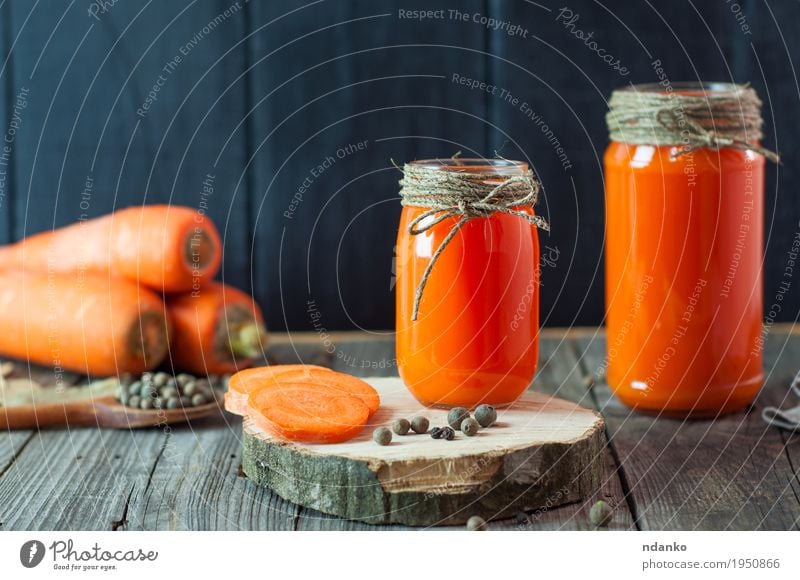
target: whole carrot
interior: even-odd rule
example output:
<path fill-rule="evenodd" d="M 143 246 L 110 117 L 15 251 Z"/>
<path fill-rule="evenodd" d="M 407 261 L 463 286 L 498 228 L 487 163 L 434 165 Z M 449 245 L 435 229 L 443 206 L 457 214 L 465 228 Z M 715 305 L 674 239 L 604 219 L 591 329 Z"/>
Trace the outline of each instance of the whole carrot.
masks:
<path fill-rule="evenodd" d="M 222 254 L 220 236 L 210 219 L 193 209 L 179 206 L 152 205 L 126 208 L 98 218 L 77 223 L 55 230 L 33 235 L 15 244 L 0 248 L 0 264 L 29 270 L 95 272 L 110 273 L 130 279 L 159 292 L 184 292 L 198 289 L 207 280 L 213 278 L 219 268 Z"/>
<path fill-rule="evenodd" d="M 10 270 L 2 270 L 0 274 L 0 355 L 16 358 L 51 367 L 98 376 L 117 375 L 123 373 L 140 373 L 158 365 L 168 351 L 168 324 L 163 303 L 157 295 L 124 279 L 95 274 L 81 275 Z"/>
<path fill-rule="evenodd" d="M 170 353 L 172 363 L 175 368 L 195 374 L 222 374 L 235 372 L 252 364 L 254 358 L 260 356 L 266 343 L 266 333 L 261 312 L 251 296 L 233 287 L 212 281 L 196 292 L 168 296 L 167 306 L 173 325 Z"/>

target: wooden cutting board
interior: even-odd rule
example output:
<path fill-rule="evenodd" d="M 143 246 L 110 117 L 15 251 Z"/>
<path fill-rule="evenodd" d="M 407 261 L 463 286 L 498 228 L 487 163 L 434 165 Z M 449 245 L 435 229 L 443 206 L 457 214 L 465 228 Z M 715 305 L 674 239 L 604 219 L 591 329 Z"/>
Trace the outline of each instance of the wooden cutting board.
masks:
<path fill-rule="evenodd" d="M 394 419 L 422 415 L 430 419 L 431 427 L 446 425 L 447 410 L 423 408 L 409 393 L 399 378 L 365 379 L 379 391 L 383 404 L 361 436 L 342 444 L 295 444 L 276 439 L 245 418 L 243 429 L 243 471 L 253 482 L 270 488 L 289 501 L 344 518 L 376 523 L 399 523 L 411 525 L 461 524 L 474 514 L 489 519 L 507 517 L 521 510 L 543 509 L 582 500 L 593 493 L 602 482 L 605 443 L 602 418 L 594 412 L 564 400 L 529 391 L 510 408 L 498 410 L 498 423 L 470 438 L 458 432 L 454 441 L 434 440 L 427 434 L 394 435 L 392 443 L 382 448 L 370 439 L 376 426 L 390 426 Z"/>

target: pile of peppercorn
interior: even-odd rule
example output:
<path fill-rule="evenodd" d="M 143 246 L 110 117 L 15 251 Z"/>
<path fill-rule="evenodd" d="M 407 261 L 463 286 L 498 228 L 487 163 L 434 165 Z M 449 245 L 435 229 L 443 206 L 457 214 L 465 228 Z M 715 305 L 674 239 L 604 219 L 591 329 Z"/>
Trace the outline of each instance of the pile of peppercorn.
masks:
<path fill-rule="evenodd" d="M 142 374 L 140 378 L 125 377 L 121 378 L 118 399 L 121 403 L 129 407 L 145 410 L 156 410 L 160 409 L 175 410 L 181 408 L 196 407 L 216 401 L 216 390 L 208 378 L 199 378 L 186 373 L 181 373 L 174 376 L 165 372 L 147 372 Z"/>

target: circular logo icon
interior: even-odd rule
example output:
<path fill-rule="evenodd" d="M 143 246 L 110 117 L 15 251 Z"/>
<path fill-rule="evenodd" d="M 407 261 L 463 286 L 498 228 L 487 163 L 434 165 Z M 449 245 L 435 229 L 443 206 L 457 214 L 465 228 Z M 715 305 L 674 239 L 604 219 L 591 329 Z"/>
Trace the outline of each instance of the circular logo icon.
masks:
<path fill-rule="evenodd" d="M 20 561 L 23 566 L 27 568 L 33 568 L 40 564 L 45 555 L 45 547 L 43 543 L 37 540 L 29 540 L 23 544 L 20 550 Z"/>

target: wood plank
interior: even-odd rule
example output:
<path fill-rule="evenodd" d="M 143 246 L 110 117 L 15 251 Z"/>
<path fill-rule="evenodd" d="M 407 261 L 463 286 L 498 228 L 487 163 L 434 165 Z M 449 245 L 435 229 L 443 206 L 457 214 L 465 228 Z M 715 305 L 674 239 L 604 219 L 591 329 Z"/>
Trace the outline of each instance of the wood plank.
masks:
<path fill-rule="evenodd" d="M 7 131 L 10 118 L 7 105 L 11 102 L 10 95 L 14 94 L 13 65 L 8 57 L 13 42 L 10 24 L 10 2 L 3 2 L 0 6 L 0 138 L 4 139 Z M 0 166 L 0 244 L 6 244 L 12 241 L 14 190 L 15 192 L 14 181 L 13 161 L 4 160 Z"/>
<path fill-rule="evenodd" d="M 508 34 L 506 30 L 486 31 L 490 82 L 499 89 L 495 95 L 487 96 L 487 115 L 490 121 L 487 151 L 498 150 L 504 157 L 527 159 L 545 186 L 537 212 L 553 220 L 553 231 L 541 236 L 545 257 L 550 252 L 554 258 L 543 262 L 541 300 L 543 325 L 564 326 L 600 323 L 603 318 L 603 258 L 604 224 L 602 154 L 608 135 L 604 116 L 612 89 L 634 82 L 659 82 L 651 63 L 660 58 L 672 82 L 689 78 L 731 79 L 735 76 L 729 67 L 741 39 L 730 11 L 724 3 L 667 2 L 655 8 L 651 2 L 627 2 L 623 18 L 606 2 L 580 2 L 569 4 L 489 0 L 485 9 L 496 21 L 518 26 L 519 34 Z M 582 32 L 626 71 L 616 70 L 574 35 Z"/>
<path fill-rule="evenodd" d="M 30 430 L 23 430 L 19 431 L 8 431 L 0 434 L 0 478 L 7 471 L 33 437 L 34 431 Z"/>
<path fill-rule="evenodd" d="M 449 156 L 461 149 L 465 155 L 485 155 L 484 93 L 453 85 L 448 75 L 458 73 L 470 78 L 485 78 L 484 33 L 476 24 L 451 21 L 398 19 L 398 5 L 393 1 L 311 3 L 306 0 L 251 3 L 251 102 L 253 107 L 250 148 L 253 154 L 248 170 L 255 237 L 252 273 L 257 301 L 272 308 L 266 312 L 269 328 L 311 329 L 315 326 L 307 311 L 307 300 L 315 300 L 321 318 L 317 323 L 330 329 L 391 327 L 393 322 L 392 256 L 400 210 L 397 182 L 400 176 L 389 160 L 400 163 L 417 158 Z M 458 8 L 468 13 L 483 9 L 482 0 L 466 0 Z M 400 9 L 430 9 L 425 0 L 409 0 Z M 340 156 L 338 150 L 360 142 L 364 147 Z"/>
<path fill-rule="evenodd" d="M 226 280 L 246 288 L 249 283 L 249 231 L 244 192 L 236 193 L 235 185 L 243 170 L 246 140 L 238 125 L 245 115 L 244 36 L 247 3 L 230 0 L 210 0 L 191 3 L 117 3 L 93 17 L 87 14 L 87 6 L 79 2 L 51 7 L 15 2 L 8 3 L 11 33 L 20 36 L 11 56 L 16 85 L 29 88 L 29 104 L 25 112 L 25 129 L 18 137 L 15 154 L 16 180 L 14 238 L 107 213 L 115 208 L 146 203 L 182 204 L 202 209 L 219 225 L 226 247 L 223 271 Z M 210 173 L 214 194 L 205 187 Z"/>
<path fill-rule="evenodd" d="M 132 495 L 130 500 L 127 530 L 294 530 L 299 508 L 247 480 L 240 471 L 242 446 L 240 420 L 231 415 L 226 415 L 227 420 L 209 420 L 188 426 L 176 427 L 170 431 L 163 452 L 155 466 L 148 486 Z"/>
<path fill-rule="evenodd" d="M 786 32 L 785 23 L 797 23 L 800 18 L 800 4 L 779 2 L 762 5 L 753 3 L 743 6 L 742 12 L 750 29 L 745 33 L 737 27 L 734 33 L 740 47 L 737 64 L 737 79 L 751 83 L 763 101 L 764 132 L 763 145 L 786 155 L 797 147 L 797 134 L 789 129 L 800 122 L 800 111 L 796 105 L 800 86 L 796 66 L 796 56 L 800 51 L 800 36 Z M 764 292 L 767 309 L 780 297 L 778 320 L 795 321 L 800 317 L 800 294 L 797 290 L 796 270 L 793 257 L 789 255 L 800 234 L 800 199 L 790 194 L 792 185 L 800 178 L 800 165 L 785 162 L 778 166 L 768 162 L 765 171 L 765 228 Z M 791 284 L 791 292 L 780 288 L 785 282 Z"/>
<path fill-rule="evenodd" d="M 0 477 L 0 519 L 4 529 L 27 530 L 110 530 L 118 528 L 126 520 L 127 502 L 131 495 L 147 486 L 151 469 L 162 449 L 166 437 L 159 431 L 109 431 L 88 428 L 80 429 L 36 432 L 16 459 Z"/>
<path fill-rule="evenodd" d="M 753 409 L 712 420 L 681 421 L 633 413 L 614 399 L 608 386 L 599 379 L 593 387 L 597 405 L 606 418 L 612 446 L 621 466 L 638 525 L 647 530 L 700 529 L 716 530 L 733 529 L 792 529 L 797 527 L 800 506 L 792 486 L 797 485 L 797 474 L 786 454 L 787 445 L 779 431 L 764 425 L 759 410 L 778 393 L 782 397 L 786 390 L 785 382 L 775 379 L 780 373 L 773 373 Z M 586 375 L 601 367 L 605 355 L 604 338 L 579 340 Z M 773 334 L 768 337 L 765 366 L 776 370 L 785 365 L 775 345 L 786 338 Z"/>

